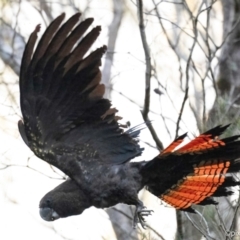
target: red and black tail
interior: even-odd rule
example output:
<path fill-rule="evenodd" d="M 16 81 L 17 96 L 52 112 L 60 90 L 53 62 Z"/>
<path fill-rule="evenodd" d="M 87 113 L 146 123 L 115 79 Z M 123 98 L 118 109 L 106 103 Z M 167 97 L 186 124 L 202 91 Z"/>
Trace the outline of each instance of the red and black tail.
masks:
<path fill-rule="evenodd" d="M 234 136 L 228 138 L 220 139 L 219 137 L 229 125 L 225 126 L 218 126 L 200 135 L 187 144 L 175 150 L 182 142 L 187 133 L 179 137 L 164 150 L 155 158 L 146 164 L 143 170 L 143 174 L 148 190 L 158 197 L 177 209 L 188 211 L 193 211 L 191 206 L 195 204 L 201 205 L 210 204 L 216 204 L 212 197 L 221 196 L 227 196 L 234 193 L 227 188 L 234 186 L 240 185 L 240 182 L 233 178 L 232 174 L 240 170 L 240 141 L 237 140 L 240 135 Z"/>

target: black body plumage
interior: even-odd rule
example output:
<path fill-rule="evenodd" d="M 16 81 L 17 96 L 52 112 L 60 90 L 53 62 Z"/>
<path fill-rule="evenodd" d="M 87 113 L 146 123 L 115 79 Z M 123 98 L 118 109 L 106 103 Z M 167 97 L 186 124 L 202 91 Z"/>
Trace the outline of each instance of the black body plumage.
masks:
<path fill-rule="evenodd" d="M 134 218 L 135 225 L 139 222 L 144 226 L 143 216 L 150 214 L 150 210 L 145 210 L 143 204 L 138 198 L 138 193 L 145 185 L 150 192 L 178 209 L 192 211 L 191 204 L 215 203 L 211 197 L 216 196 L 225 196 L 231 193 L 226 188 L 239 184 L 230 176 L 225 177 L 226 173 L 236 172 L 239 168 L 239 161 L 235 159 L 240 157 L 240 143 L 236 140 L 238 136 L 220 141 L 214 139 L 227 128 L 219 126 L 205 133 L 199 142 L 195 140 L 182 151 L 174 151 L 173 145 L 181 141 L 185 135 L 177 139 L 162 153 L 149 162 L 130 162 L 130 160 L 140 155 L 143 150 L 138 144 L 137 138 L 141 129 L 134 128 L 124 132 L 118 123 L 117 110 L 111 107 L 110 100 L 103 98 L 104 85 L 100 84 L 101 74 L 99 67 L 101 63 L 101 59 L 106 50 L 106 46 L 99 48 L 85 56 L 99 35 L 101 28 L 96 27 L 86 34 L 87 30 L 94 20 L 90 18 L 79 23 L 80 12 L 61 25 L 65 15 L 63 14 L 56 18 L 49 26 L 40 40 L 35 50 L 34 49 L 40 27 L 39 25 L 31 35 L 25 49 L 22 60 L 20 78 L 20 101 L 23 119 L 19 121 L 19 131 L 24 141 L 28 146 L 38 157 L 61 170 L 70 178 L 45 195 L 40 203 L 40 214 L 44 220 L 51 221 L 59 218 L 80 214 L 89 207 L 105 208 L 110 207 L 118 203 L 123 203 L 136 206 L 136 212 Z M 201 198 L 197 198 L 193 196 L 194 191 L 202 191 Z M 202 178 L 204 188 L 195 182 Z"/>

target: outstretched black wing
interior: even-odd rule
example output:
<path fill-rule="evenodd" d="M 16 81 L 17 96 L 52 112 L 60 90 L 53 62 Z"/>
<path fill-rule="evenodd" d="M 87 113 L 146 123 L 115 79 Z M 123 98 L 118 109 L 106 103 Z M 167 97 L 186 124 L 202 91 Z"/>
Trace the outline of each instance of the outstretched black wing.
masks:
<path fill-rule="evenodd" d="M 77 13 L 60 27 L 65 15 L 61 15 L 54 20 L 46 30 L 34 52 L 34 48 L 37 38 L 37 34 L 40 29 L 39 24 L 31 35 L 25 49 L 22 61 L 20 79 L 20 98 L 23 121 L 19 121 L 19 130 L 24 141 L 38 157 L 55 166 L 72 178 L 76 180 L 81 173 L 82 165 L 90 164 L 92 166 L 97 163 L 104 164 L 121 164 L 141 154 L 142 150 L 135 139 L 136 133 L 123 132 L 117 121 L 116 110 L 112 108 L 109 100 L 103 98 L 105 87 L 99 83 L 101 79 L 100 65 L 102 56 L 106 50 L 106 45 L 84 57 L 87 52 L 98 36 L 101 30 L 99 26 L 94 28 L 87 34 L 83 36 L 94 19 L 90 18 L 78 23 L 81 14 Z"/>

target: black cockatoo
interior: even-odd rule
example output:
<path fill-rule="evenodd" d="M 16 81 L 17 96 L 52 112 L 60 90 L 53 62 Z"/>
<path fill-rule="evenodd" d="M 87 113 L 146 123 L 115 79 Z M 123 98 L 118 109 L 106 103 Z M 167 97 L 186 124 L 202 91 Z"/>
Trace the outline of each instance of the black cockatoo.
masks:
<path fill-rule="evenodd" d="M 179 137 L 171 145 L 150 161 L 130 162 L 134 157 L 141 155 L 143 150 L 138 144 L 137 138 L 140 131 L 138 127 L 123 131 L 116 115 L 116 109 L 111 108 L 110 100 L 103 98 L 105 86 L 100 84 L 101 74 L 99 67 L 101 63 L 101 59 L 106 50 L 106 46 L 97 49 L 85 56 L 99 35 L 101 28 L 97 26 L 87 33 L 86 32 L 94 19 L 89 18 L 79 23 L 80 12 L 61 25 L 65 15 L 63 14 L 56 18 L 48 27 L 34 50 L 40 26 L 38 25 L 29 38 L 22 59 L 20 75 L 20 101 L 23 120 L 19 121 L 19 131 L 24 141 L 36 156 L 59 169 L 69 176 L 67 180 L 45 195 L 40 202 L 40 214 L 43 219 L 49 221 L 74 215 L 80 214 L 89 207 L 106 208 L 119 203 L 137 206 L 134 218 L 134 227 L 138 222 L 145 228 L 144 217 L 150 215 L 152 210 L 147 210 L 138 197 L 138 192 L 145 187 L 153 194 L 177 209 L 187 211 L 194 212 L 192 205 L 216 204 L 212 197 L 217 196 L 226 196 L 232 193 L 228 188 L 239 184 L 230 174 L 239 170 L 240 144 L 237 140 L 238 136 L 222 139 L 217 138 L 228 126 L 219 126 L 204 133 L 186 145 L 176 150 L 175 149 L 182 141 L 186 134 Z"/>

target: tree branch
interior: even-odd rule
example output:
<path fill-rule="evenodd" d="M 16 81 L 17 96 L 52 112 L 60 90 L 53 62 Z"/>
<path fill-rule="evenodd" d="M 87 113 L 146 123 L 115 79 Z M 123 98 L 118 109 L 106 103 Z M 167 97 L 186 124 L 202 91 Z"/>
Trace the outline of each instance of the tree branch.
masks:
<path fill-rule="evenodd" d="M 148 112 L 149 114 L 150 104 L 150 100 L 151 80 L 151 73 L 152 69 L 150 51 L 147 41 L 145 30 L 144 20 L 143 15 L 143 5 L 142 0 L 138 0 L 137 3 L 138 16 L 139 22 L 139 26 L 142 43 L 144 51 L 146 64 L 145 79 L 145 91 L 144 104 L 142 112 L 142 115 L 145 122 L 149 122 Z M 159 150 L 163 150 L 163 145 L 156 133 L 155 130 L 151 124 L 149 124 L 148 127 L 155 142 Z"/>

